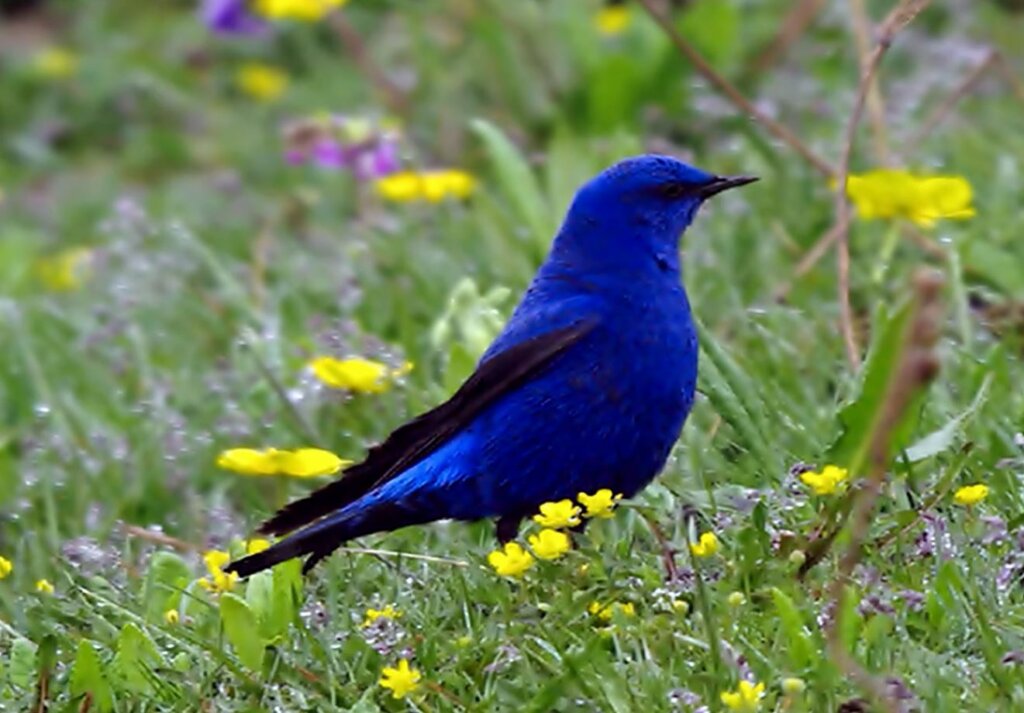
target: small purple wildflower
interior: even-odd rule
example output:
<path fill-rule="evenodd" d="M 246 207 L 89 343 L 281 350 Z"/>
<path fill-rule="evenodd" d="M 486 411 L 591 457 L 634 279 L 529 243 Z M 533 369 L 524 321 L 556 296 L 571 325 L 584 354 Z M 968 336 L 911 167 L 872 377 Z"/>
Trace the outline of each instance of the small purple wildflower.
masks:
<path fill-rule="evenodd" d="M 245 0 L 202 0 L 200 7 L 200 15 L 205 25 L 215 33 L 225 35 L 257 36 L 265 34 L 270 26 L 251 12 Z"/>
<path fill-rule="evenodd" d="M 400 168 L 398 135 L 392 132 L 374 127 L 361 120 L 334 115 L 295 121 L 285 127 L 283 134 L 286 146 L 284 156 L 289 165 L 313 164 L 325 169 L 335 171 L 348 170 L 360 181 L 368 181 L 391 174 Z"/>
<path fill-rule="evenodd" d="M 919 611 L 923 606 L 925 599 L 925 595 L 918 591 L 909 589 L 905 589 L 898 592 L 896 595 L 905 605 L 909 611 Z"/>
<path fill-rule="evenodd" d="M 1004 666 L 1013 666 L 1024 665 L 1024 651 L 1018 650 L 1010 650 L 1002 657 L 1001 662 Z"/>

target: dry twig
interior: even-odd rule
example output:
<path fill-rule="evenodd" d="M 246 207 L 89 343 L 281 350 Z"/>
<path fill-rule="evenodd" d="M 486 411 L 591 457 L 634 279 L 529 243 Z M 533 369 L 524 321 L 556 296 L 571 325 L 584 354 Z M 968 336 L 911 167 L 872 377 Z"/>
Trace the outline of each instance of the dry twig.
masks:
<path fill-rule="evenodd" d="M 819 156 L 786 127 L 773 119 L 759 109 L 749 100 L 730 82 L 719 74 L 697 50 L 677 31 L 668 15 L 656 7 L 654 0 L 639 0 L 648 14 L 655 20 L 683 56 L 693 65 L 696 70 L 739 109 L 753 118 L 767 130 L 792 148 L 818 171 L 829 178 L 836 173 L 828 162 Z"/>
<path fill-rule="evenodd" d="M 405 92 L 393 82 L 379 66 L 375 63 L 357 30 L 351 24 L 343 12 L 334 12 L 329 17 L 329 25 L 338 37 L 347 53 L 359 69 L 379 92 L 390 110 L 398 114 L 405 114 L 408 107 L 408 102 Z"/>
<path fill-rule="evenodd" d="M 849 273 L 850 269 L 849 238 L 850 207 L 846 195 L 846 187 L 852 151 L 858 125 L 863 114 L 868 93 L 882 60 L 896 35 L 930 4 L 930 0 L 900 0 L 884 21 L 879 30 L 877 44 L 865 62 L 855 97 L 854 106 L 845 131 L 843 150 L 837 171 L 835 209 L 835 224 L 838 228 L 838 249 L 837 264 L 841 327 L 849 365 L 855 369 L 860 365 L 860 355 L 855 333 L 850 298 Z"/>
<path fill-rule="evenodd" d="M 847 651 L 842 641 L 843 613 L 842 600 L 846 584 L 861 557 L 877 499 L 882 488 L 890 459 L 892 434 L 916 394 L 935 378 L 939 364 L 934 351 L 940 332 L 942 276 L 937 273 L 925 272 L 915 277 L 915 305 L 904 339 L 898 364 L 887 387 L 886 396 L 870 436 L 868 454 L 868 474 L 854 497 L 849 518 L 849 543 L 839 562 L 838 570 L 828 589 L 829 597 L 834 606 L 835 615 L 827 631 L 828 648 L 830 655 L 843 672 L 855 681 L 888 711 L 897 711 L 898 707 L 888 696 L 884 684 L 862 668 Z"/>

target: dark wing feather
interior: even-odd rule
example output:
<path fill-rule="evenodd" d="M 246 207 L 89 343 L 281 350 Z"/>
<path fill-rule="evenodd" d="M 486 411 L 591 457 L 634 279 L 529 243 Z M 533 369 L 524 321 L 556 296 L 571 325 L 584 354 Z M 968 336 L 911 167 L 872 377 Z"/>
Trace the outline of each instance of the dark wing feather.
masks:
<path fill-rule="evenodd" d="M 364 461 L 349 467 L 340 478 L 302 499 L 289 504 L 260 526 L 260 533 L 282 535 L 314 521 L 353 502 L 375 487 L 399 474 L 429 455 L 466 426 L 483 410 L 499 398 L 534 376 L 555 358 L 588 334 L 596 324 L 596 319 L 586 319 L 566 327 L 553 330 L 511 346 L 484 361 L 449 400 L 398 428 L 382 443 L 370 449 Z"/>

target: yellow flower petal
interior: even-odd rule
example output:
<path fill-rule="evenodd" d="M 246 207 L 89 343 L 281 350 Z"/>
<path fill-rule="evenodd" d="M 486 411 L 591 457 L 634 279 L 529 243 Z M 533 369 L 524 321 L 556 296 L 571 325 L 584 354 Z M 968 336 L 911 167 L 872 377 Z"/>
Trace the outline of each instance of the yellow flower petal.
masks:
<path fill-rule="evenodd" d="M 410 667 L 409 662 L 405 659 L 401 659 L 396 667 L 385 667 L 382 671 L 382 675 L 378 683 L 381 687 L 390 690 L 394 699 L 401 699 L 418 689 L 422 674 L 417 670 Z"/>
<path fill-rule="evenodd" d="M 577 500 L 585 508 L 584 517 L 591 518 L 611 518 L 614 514 L 614 509 L 618 502 L 623 497 L 621 493 L 613 495 L 612 490 L 606 488 L 599 490 L 592 495 L 581 492 L 577 494 Z"/>
<path fill-rule="evenodd" d="M 338 472 L 341 468 L 350 465 L 352 461 L 345 461 L 330 451 L 314 448 L 302 448 L 292 451 L 285 452 L 280 459 L 280 469 L 283 474 L 295 477 L 314 477 L 328 475 Z"/>
<path fill-rule="evenodd" d="M 0 556 L 0 579 L 3 579 L 10 575 L 13 569 L 13 563 L 8 559 L 4 557 Z"/>
<path fill-rule="evenodd" d="M 811 489 L 816 495 L 823 496 L 832 495 L 839 491 L 848 478 L 848 473 L 847 469 L 832 465 L 826 465 L 821 472 L 807 471 L 800 475 L 800 480 Z"/>
<path fill-rule="evenodd" d="M 273 102 L 280 98 L 287 88 L 289 81 L 289 76 L 284 71 L 272 66 L 260 63 L 248 63 L 239 68 L 236 74 L 235 81 L 240 90 L 247 95 L 262 102 Z"/>
<path fill-rule="evenodd" d="M 54 586 L 48 580 L 44 579 L 40 579 L 35 583 L 35 587 L 36 591 L 46 595 L 53 595 L 55 591 Z"/>
<path fill-rule="evenodd" d="M 575 526 L 580 524 L 580 508 L 574 505 L 568 498 L 560 501 L 543 503 L 540 507 L 540 513 L 533 516 L 533 520 L 544 528 L 561 529 Z"/>
<path fill-rule="evenodd" d="M 571 540 L 565 533 L 551 529 L 543 529 L 536 535 L 529 535 L 528 541 L 531 548 L 537 557 L 544 560 L 555 560 L 561 557 L 571 549 Z"/>
<path fill-rule="evenodd" d="M 989 492 L 989 487 L 984 484 L 975 484 L 959 488 L 954 495 L 954 502 L 959 505 L 966 506 L 972 506 L 978 504 L 986 498 Z"/>
<path fill-rule="evenodd" d="M 516 542 L 509 542 L 500 550 L 493 551 L 488 556 L 488 562 L 498 575 L 513 578 L 517 578 L 523 575 L 534 563 L 534 557 Z"/>
<path fill-rule="evenodd" d="M 311 360 L 308 366 L 319 380 L 328 386 L 360 393 L 376 394 L 386 392 L 395 380 L 407 374 L 412 368 L 412 363 L 406 362 L 398 369 L 392 369 L 380 362 L 361 358 L 336 359 L 324 356 Z"/>
<path fill-rule="evenodd" d="M 216 464 L 221 468 L 248 475 L 274 475 L 280 471 L 280 456 L 281 452 L 276 449 L 268 449 L 260 450 L 248 448 L 235 448 L 226 450 L 219 454 Z"/>
<path fill-rule="evenodd" d="M 701 534 L 697 543 L 690 543 L 690 550 L 694 556 L 702 558 L 710 557 L 717 553 L 719 549 L 719 541 L 716 535 L 712 532 L 708 531 Z"/>
<path fill-rule="evenodd" d="M 600 34 L 607 36 L 612 36 L 620 34 L 629 26 L 631 19 L 630 8 L 624 3 L 610 5 L 605 5 L 602 9 L 598 11 L 594 17 L 594 23 L 595 27 Z"/>

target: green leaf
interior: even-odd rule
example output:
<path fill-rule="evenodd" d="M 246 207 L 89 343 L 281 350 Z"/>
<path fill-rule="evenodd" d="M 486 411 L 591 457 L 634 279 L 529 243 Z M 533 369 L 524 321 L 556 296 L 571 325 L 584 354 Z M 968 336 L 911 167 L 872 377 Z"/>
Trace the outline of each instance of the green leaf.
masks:
<path fill-rule="evenodd" d="M 163 664 L 163 660 L 155 644 L 136 624 L 129 622 L 122 628 L 117 641 L 115 655 L 110 667 L 114 674 L 115 687 L 134 693 L 152 693 L 152 668 Z"/>
<path fill-rule="evenodd" d="M 220 612 L 225 634 L 240 661 L 247 667 L 257 672 L 261 671 L 265 644 L 259 633 L 259 624 L 255 615 L 244 600 L 230 593 L 223 593 L 220 599 Z"/>
<path fill-rule="evenodd" d="M 986 378 L 974 399 L 967 409 L 949 421 L 941 428 L 927 435 L 906 449 L 907 459 L 911 462 L 917 462 L 941 453 L 953 447 L 957 437 L 966 423 L 970 420 L 987 398 L 991 381 L 991 377 Z"/>
<path fill-rule="evenodd" d="M 770 433 L 768 411 L 755 383 L 748 376 L 749 372 L 741 368 L 710 331 L 697 320 L 697 326 L 702 356 L 702 367 L 699 373 L 700 387 L 718 413 L 734 430 L 745 448 L 755 457 L 762 472 L 776 478 L 782 471 L 782 455 L 777 447 L 772 447 L 766 434 Z"/>
<path fill-rule="evenodd" d="M 291 623 L 295 620 L 302 602 L 303 585 L 301 570 L 302 564 L 300 560 L 290 560 L 274 567 L 272 571 L 273 577 L 272 607 L 269 620 L 269 631 L 273 632 L 273 636 L 282 636 L 286 634 Z"/>
<path fill-rule="evenodd" d="M 740 19 L 739 5 L 731 0 L 703 0 L 687 5 L 687 9 L 678 23 L 680 33 L 706 58 L 720 70 L 728 70 L 728 66 L 723 67 L 723 63 L 736 60 L 741 54 L 738 50 Z"/>
<path fill-rule="evenodd" d="M 72 696 L 77 698 L 89 695 L 91 702 L 90 710 L 95 710 L 101 712 L 113 710 L 113 696 L 111 687 L 103 672 L 103 665 L 98 654 L 90 641 L 82 639 L 79 644 L 69 683 L 69 689 Z"/>
<path fill-rule="evenodd" d="M 37 645 L 25 638 L 16 638 L 12 643 L 7 671 L 7 675 L 11 685 L 18 689 L 27 689 L 34 686 L 36 673 L 37 657 Z"/>
<path fill-rule="evenodd" d="M 788 595 L 778 588 L 772 588 L 772 595 L 784 636 L 784 640 L 788 646 L 788 653 L 795 669 L 800 670 L 809 668 L 815 659 L 815 652 L 816 648 L 810 637 L 798 607 Z"/>
<path fill-rule="evenodd" d="M 143 597 L 145 615 L 147 620 L 155 623 L 161 621 L 164 613 L 169 609 L 177 608 L 183 591 L 192 579 L 192 572 L 183 559 L 173 552 L 163 551 L 154 554 L 150 561 L 145 583 Z"/>
<path fill-rule="evenodd" d="M 525 158 L 516 146 L 494 125 L 482 119 L 476 119 L 471 122 L 472 130 L 482 138 L 496 174 L 498 182 L 518 216 L 529 230 L 535 242 L 546 247 L 550 242 L 554 232 L 552 214 L 542 192 L 538 181 Z"/>
<path fill-rule="evenodd" d="M 856 396 L 840 410 L 837 417 L 840 424 L 841 434 L 828 450 L 827 462 L 847 467 L 853 475 L 859 474 L 866 462 L 875 425 L 881 416 L 888 389 L 902 358 L 904 338 L 913 310 L 913 303 L 909 300 L 901 304 L 888 318 L 881 309 L 875 320 L 876 324 L 885 321 L 877 332 L 877 337 L 861 370 L 860 388 Z M 916 409 L 908 408 L 896 431 L 893 443 L 894 447 L 899 447 L 916 414 Z"/>

